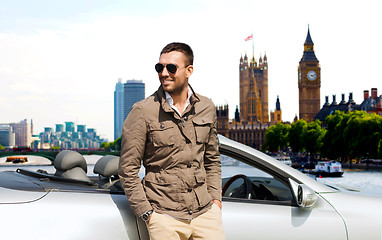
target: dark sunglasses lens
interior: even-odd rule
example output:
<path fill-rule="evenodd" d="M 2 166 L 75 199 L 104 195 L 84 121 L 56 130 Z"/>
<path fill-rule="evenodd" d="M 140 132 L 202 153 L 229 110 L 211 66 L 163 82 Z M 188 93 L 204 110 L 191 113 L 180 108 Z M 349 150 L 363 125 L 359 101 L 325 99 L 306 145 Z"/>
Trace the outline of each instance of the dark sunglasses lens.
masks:
<path fill-rule="evenodd" d="M 155 70 L 159 73 L 161 73 L 163 71 L 164 67 L 164 65 L 159 63 L 158 62 L 155 66 Z"/>
<path fill-rule="evenodd" d="M 176 73 L 177 69 L 177 66 L 173 64 L 170 64 L 166 65 L 166 67 L 168 71 L 168 72 L 173 74 Z"/>

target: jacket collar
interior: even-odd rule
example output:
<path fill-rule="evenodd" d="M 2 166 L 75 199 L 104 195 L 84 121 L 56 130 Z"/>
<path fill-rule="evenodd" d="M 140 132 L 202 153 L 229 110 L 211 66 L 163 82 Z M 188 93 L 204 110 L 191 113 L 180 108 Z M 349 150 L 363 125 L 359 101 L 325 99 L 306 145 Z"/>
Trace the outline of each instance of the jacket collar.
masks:
<path fill-rule="evenodd" d="M 166 97 L 165 92 L 163 89 L 162 85 L 161 84 L 157 91 L 161 104 L 162 107 L 165 112 L 175 112 L 171 107 L 166 101 Z M 190 105 L 186 110 L 185 112 L 187 112 L 189 107 L 200 101 L 200 97 L 198 95 L 193 89 L 190 84 L 188 85 L 192 92 L 192 94 L 190 98 Z"/>

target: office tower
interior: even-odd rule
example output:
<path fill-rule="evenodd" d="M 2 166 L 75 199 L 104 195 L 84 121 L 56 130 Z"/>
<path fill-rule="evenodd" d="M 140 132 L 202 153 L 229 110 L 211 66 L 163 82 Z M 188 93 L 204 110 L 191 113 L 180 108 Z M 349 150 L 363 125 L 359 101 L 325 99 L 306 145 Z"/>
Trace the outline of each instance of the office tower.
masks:
<path fill-rule="evenodd" d="M 120 137 L 122 133 L 122 128 L 124 119 L 124 115 L 123 110 L 124 112 L 123 103 L 123 98 L 124 88 L 120 78 L 116 84 L 116 85 L 114 93 L 114 140 Z"/>
<path fill-rule="evenodd" d="M 68 132 L 75 132 L 75 123 L 73 122 L 65 122 L 65 131 Z"/>
<path fill-rule="evenodd" d="M 56 133 L 63 132 L 64 132 L 64 125 L 62 124 L 56 124 Z"/>
<path fill-rule="evenodd" d="M 32 137 L 31 128 L 31 124 L 28 123 L 26 118 L 25 120 L 18 122 L 20 123 L 11 123 L 10 125 L 12 126 L 14 134 L 15 134 L 15 146 L 23 146 L 30 147 L 31 141 L 31 135 Z"/>
<path fill-rule="evenodd" d="M 77 125 L 77 132 L 80 132 L 85 133 L 86 131 L 86 125 Z"/>
<path fill-rule="evenodd" d="M 2 145 L 4 147 L 10 147 L 15 145 L 15 132 L 14 134 L 12 128 L 10 124 L 0 124 L 0 145 Z"/>
<path fill-rule="evenodd" d="M 133 105 L 137 102 L 144 99 L 145 97 L 145 84 L 140 80 L 128 80 L 124 85 L 124 118 L 122 119 L 125 119 L 129 113 Z"/>
<path fill-rule="evenodd" d="M 129 80 L 124 84 L 121 83 L 121 79 L 120 78 L 115 88 L 114 97 L 114 140 L 120 137 L 122 133 L 123 122 L 129 113 L 134 103 L 144 99 L 145 97 L 145 84 L 140 80 Z"/>

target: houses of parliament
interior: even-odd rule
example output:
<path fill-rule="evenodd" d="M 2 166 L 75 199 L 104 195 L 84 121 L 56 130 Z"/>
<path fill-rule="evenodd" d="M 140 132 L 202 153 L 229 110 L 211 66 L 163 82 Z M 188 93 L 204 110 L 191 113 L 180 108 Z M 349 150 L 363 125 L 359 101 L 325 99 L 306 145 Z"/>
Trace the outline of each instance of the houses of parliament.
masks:
<path fill-rule="evenodd" d="M 265 132 L 267 128 L 282 121 L 282 112 L 279 98 L 277 97 L 275 110 L 269 113 L 268 108 L 269 103 L 268 92 L 268 61 L 267 56 L 261 57 L 257 60 L 254 56 L 250 60 L 246 54 L 240 58 L 239 69 L 239 80 L 240 92 L 239 97 L 240 111 L 237 105 L 236 107 L 234 119 L 229 120 L 229 109 L 228 105 L 220 106 L 216 107 L 218 127 L 218 133 L 232 139 L 260 150 L 265 141 Z M 315 55 L 313 42 L 308 28 L 307 36 L 304 45 L 303 55 L 298 66 L 299 109 L 299 119 L 303 119 L 309 122 L 313 121 L 315 116 L 320 110 L 320 93 L 321 79 L 319 62 Z"/>

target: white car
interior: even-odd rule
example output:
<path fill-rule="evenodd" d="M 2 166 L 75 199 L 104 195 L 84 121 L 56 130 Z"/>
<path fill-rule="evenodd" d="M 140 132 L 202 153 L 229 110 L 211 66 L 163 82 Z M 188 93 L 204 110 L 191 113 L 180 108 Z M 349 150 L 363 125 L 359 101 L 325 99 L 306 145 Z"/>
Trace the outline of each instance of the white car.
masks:
<path fill-rule="evenodd" d="M 259 151 L 223 137 L 219 136 L 222 167 L 223 185 L 223 222 L 226 239 L 262 239 L 266 240 L 277 239 L 321 239 L 381 240 L 382 220 L 382 198 L 366 196 L 327 186 Z M 134 215 L 124 195 L 117 177 L 118 157 L 112 156 L 102 157 L 94 167 L 94 173 L 100 176 L 92 176 L 86 174 L 87 168 L 85 159 L 76 152 L 64 151 L 56 156 L 55 162 L 56 174 L 48 174 L 44 170 L 34 171 L 19 169 L 14 172 L 10 171 L 0 172 L 0 239 L 66 239 L 121 239 L 148 240 L 148 234 L 144 223 Z"/>

